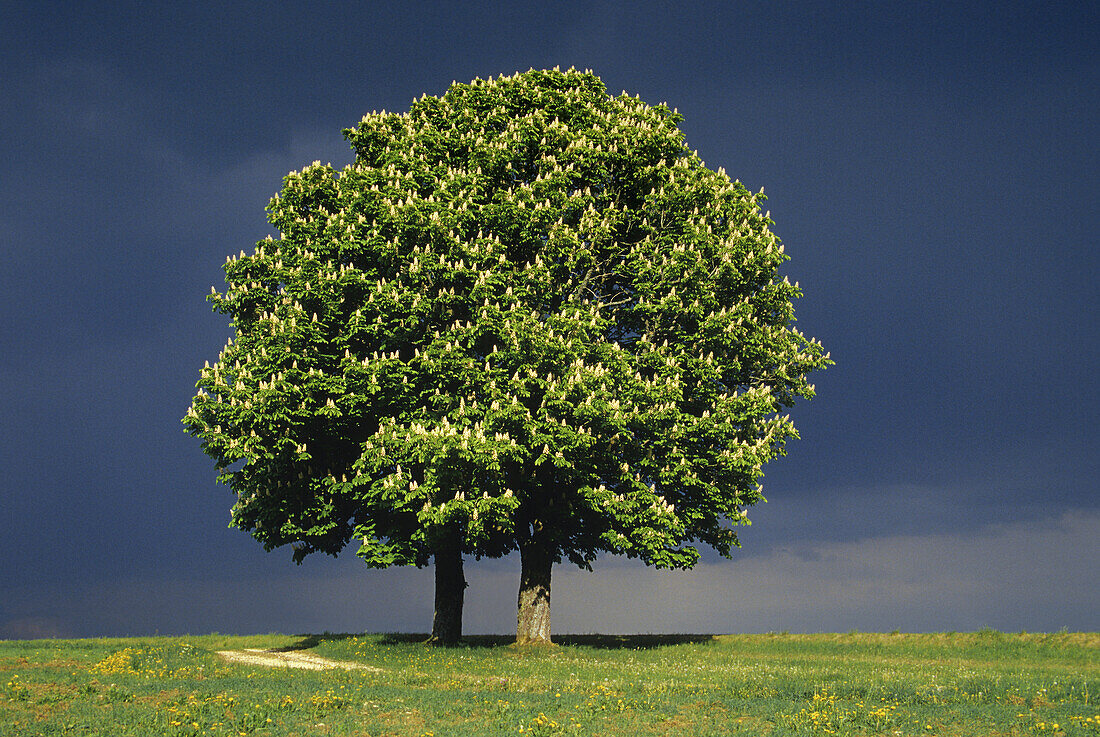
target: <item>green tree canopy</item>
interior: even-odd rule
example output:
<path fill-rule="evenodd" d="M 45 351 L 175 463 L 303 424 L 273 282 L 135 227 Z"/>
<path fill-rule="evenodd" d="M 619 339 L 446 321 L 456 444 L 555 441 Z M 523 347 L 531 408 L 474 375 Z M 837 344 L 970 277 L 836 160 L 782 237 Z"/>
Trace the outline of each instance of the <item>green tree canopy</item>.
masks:
<path fill-rule="evenodd" d="M 237 337 L 203 373 L 186 421 L 237 496 L 231 519 L 270 549 L 290 543 L 297 561 L 315 550 L 335 554 L 354 538 L 371 566 L 437 563 L 437 616 L 441 586 L 461 579 L 461 555 L 522 554 L 519 640 L 548 640 L 550 567 L 562 558 L 588 568 L 602 551 L 638 557 L 655 566 L 685 568 L 698 561 L 697 542 L 729 555 L 747 507 L 761 499 L 761 470 L 797 432 L 780 410 L 814 394 L 806 375 L 830 363 L 822 348 L 793 327 L 793 301 L 801 291 L 777 270 L 786 257 L 756 194 L 705 164 L 684 142 L 677 112 L 625 95 L 611 98 L 597 76 L 572 70 L 537 71 L 452 86 L 442 97 L 422 97 L 405 113 L 372 113 L 346 133 L 356 161 L 340 170 L 317 162 L 289 176 L 269 207 L 269 220 L 281 233 L 226 263 L 228 289 L 210 296 L 216 309 L 231 316 Z"/>

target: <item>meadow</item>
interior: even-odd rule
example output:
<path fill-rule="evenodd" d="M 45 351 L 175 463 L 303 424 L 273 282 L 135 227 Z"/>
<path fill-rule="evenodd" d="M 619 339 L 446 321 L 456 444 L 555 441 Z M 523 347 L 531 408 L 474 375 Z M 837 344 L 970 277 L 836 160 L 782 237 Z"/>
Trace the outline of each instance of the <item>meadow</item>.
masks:
<path fill-rule="evenodd" d="M 1100 707 L 1097 703 L 1100 633 L 1010 634 L 984 630 L 974 633 L 908 634 L 796 634 L 555 637 L 556 647 L 517 649 L 504 637 L 473 637 L 458 648 L 433 647 L 413 635 L 207 636 L 68 640 L 0 641 L 0 735 L 332 735 L 430 737 L 453 735 L 938 735 L 1100 735 Z M 334 669 L 312 671 L 227 663 L 216 651 L 281 648 L 379 667 L 380 671 Z"/>

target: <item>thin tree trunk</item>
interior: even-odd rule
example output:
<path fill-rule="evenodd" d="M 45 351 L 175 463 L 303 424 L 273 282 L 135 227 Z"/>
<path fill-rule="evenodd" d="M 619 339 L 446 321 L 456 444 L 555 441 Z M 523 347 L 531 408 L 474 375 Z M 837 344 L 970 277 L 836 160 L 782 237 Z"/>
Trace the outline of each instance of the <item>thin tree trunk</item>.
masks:
<path fill-rule="evenodd" d="M 431 638 L 430 642 L 445 645 L 456 645 L 461 639 L 464 591 L 467 586 L 463 572 L 463 561 L 460 547 L 452 541 L 447 541 L 434 553 L 435 571 L 435 605 Z"/>
<path fill-rule="evenodd" d="M 553 560 L 548 548 L 538 533 L 539 523 L 535 523 L 536 534 L 520 543 L 521 569 L 521 578 L 518 597 L 517 632 L 516 645 L 550 645 L 550 602 L 551 576 Z"/>

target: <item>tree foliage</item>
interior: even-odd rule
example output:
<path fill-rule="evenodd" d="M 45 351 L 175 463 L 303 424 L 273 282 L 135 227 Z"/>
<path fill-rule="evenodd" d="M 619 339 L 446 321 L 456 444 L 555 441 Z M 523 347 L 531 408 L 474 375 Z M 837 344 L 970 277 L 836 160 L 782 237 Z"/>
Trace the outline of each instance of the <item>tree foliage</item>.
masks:
<path fill-rule="evenodd" d="M 280 235 L 226 262 L 227 290 L 210 294 L 215 309 L 230 316 L 237 335 L 204 370 L 185 421 L 237 496 L 231 519 L 270 549 L 290 543 L 297 561 L 315 550 L 335 554 L 354 538 L 368 565 L 425 564 L 442 539 L 455 540 L 465 553 L 498 557 L 534 538 L 548 557 L 589 567 L 601 551 L 634 556 L 661 567 L 691 567 L 698 542 L 729 555 L 747 507 L 761 499 L 761 469 L 797 432 L 782 408 L 814 394 L 806 375 L 830 363 L 822 348 L 793 327 L 793 302 L 801 291 L 777 270 L 786 259 L 759 195 L 705 164 L 684 142 L 678 112 L 625 95 L 611 97 L 597 76 L 573 70 L 536 71 L 451 86 L 443 97 L 421 97 L 404 113 L 372 113 L 345 134 L 355 151 L 355 163 L 339 170 L 317 162 L 289 175 L 267 210 Z"/>

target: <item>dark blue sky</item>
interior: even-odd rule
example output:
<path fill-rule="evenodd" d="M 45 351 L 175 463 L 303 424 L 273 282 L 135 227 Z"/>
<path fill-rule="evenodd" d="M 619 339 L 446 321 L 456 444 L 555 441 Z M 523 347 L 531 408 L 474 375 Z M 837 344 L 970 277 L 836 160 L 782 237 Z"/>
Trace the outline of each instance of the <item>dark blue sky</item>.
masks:
<path fill-rule="evenodd" d="M 792 257 L 785 271 L 806 290 L 797 308 L 800 329 L 822 340 L 837 364 L 815 378 L 819 397 L 794 411 L 803 438 L 766 471 L 765 494 L 733 562 L 711 556 L 693 573 L 667 573 L 604 557 L 593 574 L 555 569 L 554 627 L 557 632 L 831 630 L 1100 629 L 1100 416 L 1098 307 L 1100 14 L 1091 3 L 760 3 L 417 3 L 111 4 L 112 10 L 11 1 L 0 8 L 0 379 L 5 392 L 0 408 L 0 637 L 195 632 L 427 630 L 432 613 L 429 571 L 367 571 L 350 555 L 293 566 L 288 550 L 267 554 L 242 531 L 226 529 L 232 496 L 180 423 L 204 360 L 216 358 L 229 329 L 203 300 L 211 285 L 222 286 L 221 263 L 268 233 L 263 208 L 286 172 L 318 159 L 340 164 L 352 159 L 340 132 L 372 109 L 404 110 L 421 93 L 442 94 L 451 82 L 556 65 L 594 69 L 610 88 L 679 107 L 689 143 L 710 164 L 767 193 L 775 229 Z M 467 632 L 514 629 L 515 559 L 469 564 Z"/>

